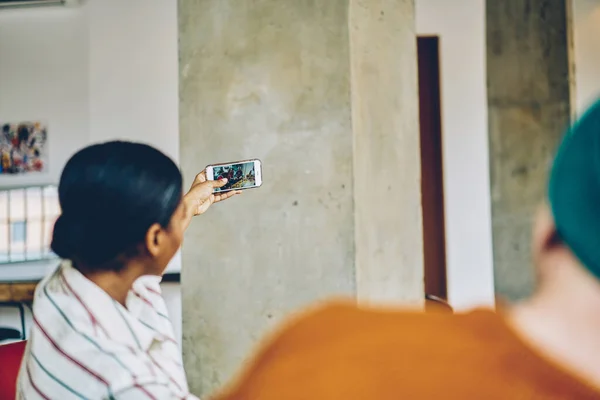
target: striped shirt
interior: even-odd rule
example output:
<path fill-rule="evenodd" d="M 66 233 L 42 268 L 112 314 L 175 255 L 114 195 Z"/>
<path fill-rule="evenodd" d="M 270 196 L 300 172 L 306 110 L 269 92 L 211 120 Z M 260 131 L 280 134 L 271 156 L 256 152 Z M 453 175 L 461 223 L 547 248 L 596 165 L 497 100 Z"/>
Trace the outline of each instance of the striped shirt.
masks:
<path fill-rule="evenodd" d="M 175 340 L 157 277 L 144 277 L 135 282 L 128 295 L 125 308 L 84 276 L 66 261 L 53 274 L 42 281 L 36 290 L 33 307 L 33 324 L 19 375 L 17 399 L 116 399 L 121 400 L 154 399 L 197 399 L 189 394 L 179 346 Z"/>

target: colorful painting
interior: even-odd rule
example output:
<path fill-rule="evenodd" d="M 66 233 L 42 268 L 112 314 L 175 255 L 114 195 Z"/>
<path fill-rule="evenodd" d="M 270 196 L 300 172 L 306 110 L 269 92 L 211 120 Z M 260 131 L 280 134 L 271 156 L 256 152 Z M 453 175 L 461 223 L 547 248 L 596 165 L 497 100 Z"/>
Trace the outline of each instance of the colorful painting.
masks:
<path fill-rule="evenodd" d="M 0 139 L 0 174 L 23 174 L 44 172 L 47 167 L 47 127 L 43 124 L 39 122 L 24 122 L 15 124 L 9 123 L 0 123 L 1 132 Z"/>

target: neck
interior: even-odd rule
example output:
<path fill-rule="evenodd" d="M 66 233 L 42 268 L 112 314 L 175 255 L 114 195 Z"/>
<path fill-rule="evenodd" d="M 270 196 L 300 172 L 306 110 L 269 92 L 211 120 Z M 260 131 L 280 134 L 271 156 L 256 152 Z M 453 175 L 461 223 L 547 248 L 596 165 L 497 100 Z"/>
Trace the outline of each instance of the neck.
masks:
<path fill-rule="evenodd" d="M 133 266 L 126 266 L 119 272 L 111 271 L 83 272 L 84 276 L 106 292 L 109 296 L 126 308 L 126 302 L 127 296 L 133 285 L 133 284 L 142 274 L 140 269 Z"/>
<path fill-rule="evenodd" d="M 600 286 L 598 281 L 578 266 L 571 271 L 563 271 L 542 284 L 538 292 L 530 299 L 514 307 L 508 312 L 509 321 L 526 342 L 550 359 L 600 388 L 600 342 L 597 337 L 600 330 Z"/>

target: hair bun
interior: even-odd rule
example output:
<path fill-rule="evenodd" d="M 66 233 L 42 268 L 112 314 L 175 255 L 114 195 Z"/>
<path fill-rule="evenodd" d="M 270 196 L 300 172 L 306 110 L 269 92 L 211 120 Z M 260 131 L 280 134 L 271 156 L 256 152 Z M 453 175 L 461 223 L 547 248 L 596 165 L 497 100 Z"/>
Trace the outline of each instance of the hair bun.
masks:
<path fill-rule="evenodd" d="M 60 257 L 71 260 L 88 271 L 119 271 L 130 259 L 140 256 L 140 245 L 144 245 L 148 229 L 155 223 L 166 229 L 181 202 L 182 192 L 182 176 L 176 164 L 168 157 L 153 147 L 143 144 L 128 142 L 112 141 L 89 146 L 77 152 L 67 162 L 62 172 L 58 188 L 59 203 L 62 214 L 55 223 L 51 248 Z"/>
<path fill-rule="evenodd" d="M 78 241 L 79 235 L 73 221 L 68 218 L 65 214 L 61 214 L 56 221 L 54 226 L 51 247 L 52 251 L 61 258 L 66 259 L 71 259 L 76 255 L 78 248 Z"/>

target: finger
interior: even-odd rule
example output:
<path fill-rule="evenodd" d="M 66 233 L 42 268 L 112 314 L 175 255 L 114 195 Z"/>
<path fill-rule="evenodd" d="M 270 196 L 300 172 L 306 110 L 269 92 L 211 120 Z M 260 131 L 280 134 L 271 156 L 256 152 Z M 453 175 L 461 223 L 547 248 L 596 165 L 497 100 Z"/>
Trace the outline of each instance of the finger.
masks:
<path fill-rule="evenodd" d="M 224 193 L 216 194 L 214 200 L 215 203 L 218 202 L 222 201 L 230 197 L 230 193 L 232 192 L 226 192 Z"/>
<path fill-rule="evenodd" d="M 197 183 L 203 183 L 207 181 L 206 174 L 206 170 L 204 170 L 197 174 L 194 181 Z"/>
<path fill-rule="evenodd" d="M 242 193 L 242 191 L 238 191 L 240 190 L 236 191 L 232 191 L 219 194 L 215 196 L 215 198 L 214 202 L 218 202 L 223 201 L 236 195 L 238 195 Z"/>

